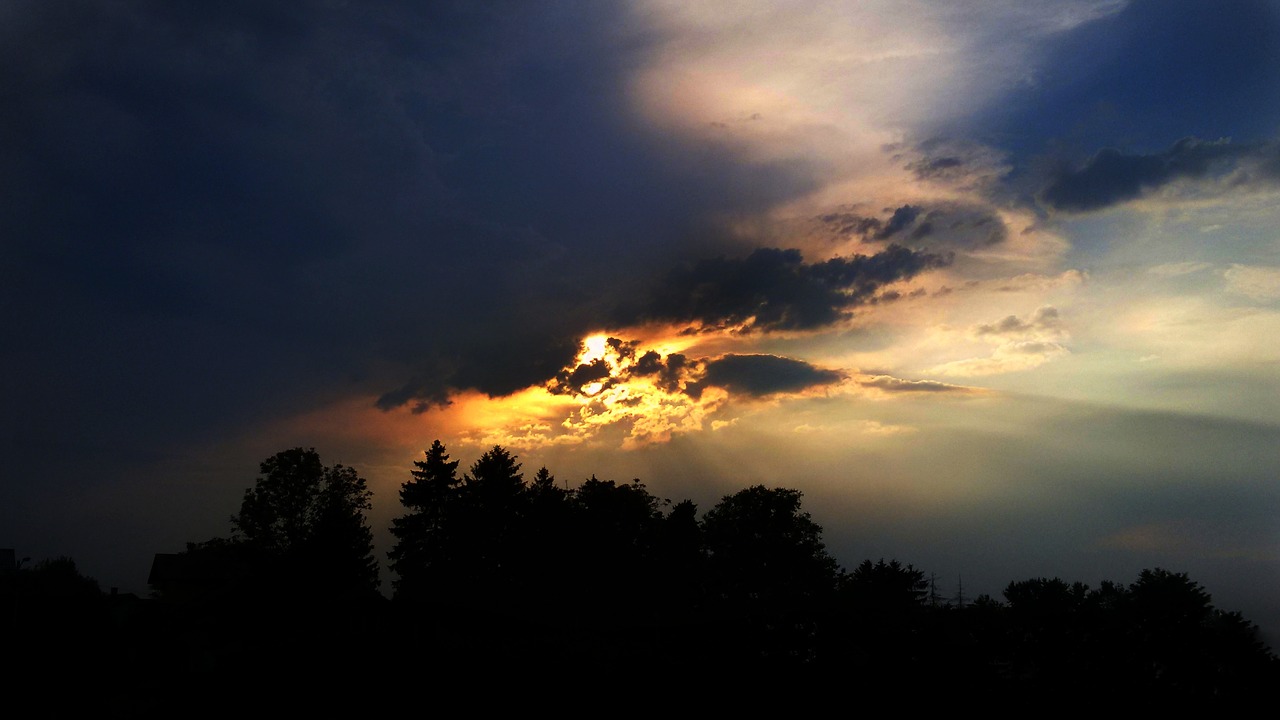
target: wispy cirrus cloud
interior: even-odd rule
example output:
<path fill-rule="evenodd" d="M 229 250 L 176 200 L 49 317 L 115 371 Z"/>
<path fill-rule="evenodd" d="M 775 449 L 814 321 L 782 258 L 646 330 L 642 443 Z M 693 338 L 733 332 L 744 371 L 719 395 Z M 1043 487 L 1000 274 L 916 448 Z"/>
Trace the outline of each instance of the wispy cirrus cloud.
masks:
<path fill-rule="evenodd" d="M 1280 266 L 1250 266 L 1238 264 L 1234 264 L 1223 272 L 1228 291 L 1259 301 L 1274 301 L 1280 299 Z"/>
<path fill-rule="evenodd" d="M 887 375 L 872 375 L 861 378 L 856 382 L 863 387 L 872 388 L 887 393 L 960 393 L 964 394 L 974 392 L 973 388 L 930 380 L 908 380 Z"/>

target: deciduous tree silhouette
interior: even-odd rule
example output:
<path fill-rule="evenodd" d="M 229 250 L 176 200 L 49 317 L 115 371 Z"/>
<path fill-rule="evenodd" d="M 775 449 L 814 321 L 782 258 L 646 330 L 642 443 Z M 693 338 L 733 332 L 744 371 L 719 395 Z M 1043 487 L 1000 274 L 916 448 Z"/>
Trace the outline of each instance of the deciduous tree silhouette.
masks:
<path fill-rule="evenodd" d="M 377 592 L 378 566 L 373 554 L 372 534 L 363 513 L 371 508 L 372 493 L 354 469 L 340 465 L 325 468 L 315 450 L 298 447 L 278 453 L 260 463 L 261 474 L 252 488 L 246 489 L 239 514 L 232 517 L 233 540 L 252 550 L 261 564 L 259 577 L 277 589 L 292 594 L 307 594 L 319 598 L 356 598 Z"/>
<path fill-rule="evenodd" d="M 231 517 L 232 537 L 193 544 L 166 563 L 178 576 L 162 579 L 156 590 L 174 627 L 167 635 L 191 658 L 189 672 L 179 675 L 188 685 L 179 684 L 165 690 L 185 698 L 202 684 L 234 686 L 247 697 L 257 695 L 298 708 L 320 704 L 321 692 L 329 690 L 327 708 L 355 697 L 334 695 L 331 689 L 348 680 L 336 659 L 356 653 L 365 643 L 381 600 L 371 532 L 364 513 L 371 508 L 371 491 L 355 469 L 339 465 L 326 467 L 315 450 L 298 447 L 277 453 L 260 463 L 260 476 L 244 493 L 239 513 Z M 208 712 L 221 715 L 231 711 L 229 698 L 210 697 Z M 244 670 L 267 659 L 280 672 L 256 673 Z"/>
<path fill-rule="evenodd" d="M 705 515 L 702 522 L 703 532 L 709 553 L 709 572 L 716 579 L 718 590 L 722 595 L 745 599 L 786 602 L 823 598 L 834 589 L 837 563 L 826 551 L 822 538 L 822 529 L 801 507 L 802 493 L 797 490 L 756 485 L 725 497 Z"/>
<path fill-rule="evenodd" d="M 1185 574 L 1157 568 L 1143 570 L 1128 587 L 1105 580 L 1093 591 L 1083 584 L 1043 578 L 1014 582 L 1005 589 L 1008 608 L 997 608 L 1004 621 L 988 627 L 987 652 L 1007 669 L 1008 693 L 1034 699 L 1068 690 L 1086 698 L 1104 697 L 1159 708 L 1230 707 L 1247 699 L 1262 698 L 1266 687 L 1280 679 L 1276 659 L 1258 638 L 1257 628 L 1235 613 L 1224 613 L 1212 607 L 1210 594 Z"/>
<path fill-rule="evenodd" d="M 801 510 L 801 491 L 757 485 L 725 497 L 703 517 L 702 530 L 708 553 L 707 570 L 711 612 L 721 614 L 729 624 L 719 639 L 732 661 L 756 660 L 782 667 L 806 664 L 813 660 L 817 619 L 823 614 L 834 593 L 838 567 L 822 541 L 822 528 Z"/>
<path fill-rule="evenodd" d="M 577 551 L 584 561 L 584 570 L 595 576 L 598 587 L 597 597 L 601 603 L 617 605 L 628 595 L 635 599 L 638 592 L 645 592 L 652 588 L 649 581 L 656 571 L 655 549 L 663 518 L 659 499 L 650 494 L 639 480 L 622 484 L 600 480 L 593 476 L 576 489 L 573 500 L 580 511 Z"/>
<path fill-rule="evenodd" d="M 858 612 L 880 615 L 893 614 L 898 615 L 918 609 L 924 605 L 929 592 L 929 583 L 922 571 L 893 559 L 887 564 L 883 558 L 874 563 L 866 559 L 850 573 L 840 574 L 840 585 L 842 600 Z"/>
<path fill-rule="evenodd" d="M 838 579 L 838 602 L 824 635 L 824 654 L 826 662 L 840 664 L 876 685 L 899 684 L 907 677 L 917 678 L 921 675 L 929 650 L 922 636 L 930 584 L 923 572 L 896 560 L 865 560 L 851 572 L 841 572 Z"/>
<path fill-rule="evenodd" d="M 1185 573 L 1176 573 L 1161 568 L 1143 569 L 1129 589 L 1127 607 L 1130 646 L 1136 655 L 1133 665 L 1143 671 L 1141 680 L 1164 691 L 1192 697 L 1210 692 L 1217 670 L 1214 656 L 1211 621 L 1215 614 L 1209 593 Z"/>
<path fill-rule="evenodd" d="M 50 717 L 80 717 L 97 712 L 95 698 L 106 691 L 106 677 L 111 669 L 103 666 L 100 653 L 115 640 L 108 633 L 108 598 L 100 591 L 97 581 L 82 574 L 70 557 L 57 557 L 0 575 L 0 627 L 4 630 L 0 644 L 0 671 L 8 696 L 6 700 L 13 716 Z"/>
<path fill-rule="evenodd" d="M 1097 660 L 1092 643 L 1101 639 L 1084 628 L 1093 618 L 1084 613 L 1090 589 L 1081 583 L 1070 584 L 1058 578 L 1040 578 L 1010 582 L 1003 593 L 1008 605 L 1006 617 L 1006 630 L 1009 634 L 1008 658 L 1027 692 L 1047 692 L 1049 687 L 1057 687 L 1065 680 L 1084 687 L 1096 679 L 1090 665 Z"/>

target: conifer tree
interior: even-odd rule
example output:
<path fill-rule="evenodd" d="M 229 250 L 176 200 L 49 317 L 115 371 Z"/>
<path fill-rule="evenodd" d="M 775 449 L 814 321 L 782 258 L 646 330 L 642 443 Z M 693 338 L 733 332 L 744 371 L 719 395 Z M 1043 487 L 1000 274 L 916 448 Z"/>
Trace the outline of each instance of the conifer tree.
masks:
<path fill-rule="evenodd" d="M 425 459 L 414 463 L 411 479 L 403 484 L 400 491 L 401 502 L 408 512 L 404 516 L 394 519 L 391 532 L 398 541 L 389 554 L 391 569 L 399 576 L 393 583 L 397 597 L 414 595 L 423 591 L 426 577 L 432 568 L 439 569 L 446 561 L 449 554 L 446 541 L 446 520 L 449 506 L 456 502 L 461 482 L 456 472 L 459 461 L 451 460 L 443 444 L 437 439 L 425 453 Z"/>

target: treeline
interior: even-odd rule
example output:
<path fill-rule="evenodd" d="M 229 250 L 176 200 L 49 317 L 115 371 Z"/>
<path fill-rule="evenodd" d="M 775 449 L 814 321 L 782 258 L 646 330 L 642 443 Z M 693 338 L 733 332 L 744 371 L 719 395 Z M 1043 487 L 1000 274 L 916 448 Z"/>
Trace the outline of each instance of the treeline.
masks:
<path fill-rule="evenodd" d="M 1011 582 L 999 600 L 983 596 L 965 605 L 932 602 L 924 572 L 895 560 L 866 560 L 846 570 L 829 553 L 797 490 L 752 486 L 728 495 L 700 516 L 693 503 L 657 499 L 642 483 L 589 479 L 570 489 L 543 467 L 527 480 L 516 457 L 500 446 L 487 451 L 464 472 L 437 440 L 399 490 L 404 513 L 392 523 L 390 598 L 379 592 L 378 565 L 366 516 L 372 495 L 355 469 L 324 466 L 314 450 L 290 449 L 265 460 L 254 486 L 246 490 L 230 536 L 189 544 L 182 553 L 156 555 L 149 601 L 106 597 L 65 558 L 6 574 L 3 609 L 11 621 L 13 675 L 36 687 L 54 681 L 85 692 L 49 694 L 50 709 L 72 701 L 79 710 L 127 705 L 132 716 L 166 713 L 195 696 L 204 704 L 186 709 L 187 716 L 233 712 L 240 697 L 267 697 L 291 707 L 363 708 L 410 693 L 438 701 L 476 699 L 476 689 L 563 688 L 554 678 L 576 684 L 575 698 L 624 682 L 635 692 L 694 691 L 835 697 L 860 691 L 928 691 L 976 701 L 1065 698 L 1167 704 L 1226 704 L 1268 698 L 1280 676 L 1277 659 L 1246 618 L 1215 608 L 1206 590 L 1183 573 L 1146 569 L 1130 584 L 1104 582 L 1097 588 L 1045 577 Z M 367 674 L 386 684 L 381 692 L 356 679 Z"/>

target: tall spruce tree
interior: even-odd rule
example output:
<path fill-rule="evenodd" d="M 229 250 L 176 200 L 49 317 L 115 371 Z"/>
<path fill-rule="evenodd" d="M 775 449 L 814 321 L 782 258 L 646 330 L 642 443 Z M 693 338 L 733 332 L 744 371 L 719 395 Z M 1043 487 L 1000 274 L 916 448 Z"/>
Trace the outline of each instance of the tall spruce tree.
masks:
<path fill-rule="evenodd" d="M 450 552 L 446 526 L 449 507 L 457 502 L 461 481 L 457 475 L 458 460 L 451 460 L 443 444 L 436 439 L 420 461 L 415 461 L 410 480 L 401 485 L 400 498 L 408 513 L 393 520 L 391 531 L 398 541 L 389 554 L 391 569 L 399 576 L 393 583 L 397 597 L 421 597 L 427 590 L 433 569 L 439 575 L 449 558 Z"/>

